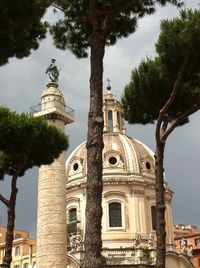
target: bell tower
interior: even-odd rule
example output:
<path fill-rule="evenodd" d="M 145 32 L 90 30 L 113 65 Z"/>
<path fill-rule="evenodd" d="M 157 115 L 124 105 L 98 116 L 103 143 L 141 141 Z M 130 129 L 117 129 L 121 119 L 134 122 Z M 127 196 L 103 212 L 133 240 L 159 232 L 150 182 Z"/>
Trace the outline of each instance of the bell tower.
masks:
<path fill-rule="evenodd" d="M 66 233 L 67 229 L 66 222 L 66 185 L 65 164 L 66 152 L 62 152 L 58 159 L 57 159 L 50 165 L 44 165 L 39 168 L 38 185 L 38 197 L 37 220 L 37 239 L 36 262 L 37 267 L 42 268 L 48 268 L 52 267 L 65 268 L 67 267 L 67 235 Z M 64 97 L 59 88 L 57 83 L 52 82 L 48 84 L 41 97 L 41 102 L 39 106 L 32 108 L 35 116 L 39 116 L 44 118 L 52 125 L 64 132 L 65 125 L 74 122 L 74 111 L 65 105 Z"/>

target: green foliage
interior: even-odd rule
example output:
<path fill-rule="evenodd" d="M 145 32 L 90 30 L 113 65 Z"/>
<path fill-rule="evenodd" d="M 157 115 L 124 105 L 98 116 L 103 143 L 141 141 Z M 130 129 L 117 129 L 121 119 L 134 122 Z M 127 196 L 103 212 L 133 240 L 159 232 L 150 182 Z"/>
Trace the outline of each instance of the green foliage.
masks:
<path fill-rule="evenodd" d="M 188 69 L 184 77 L 184 82 L 190 81 L 190 86 L 195 87 L 200 81 L 200 52 L 199 48 L 200 42 L 200 10 L 182 10 L 179 17 L 177 17 L 171 20 L 163 20 L 161 23 L 161 32 L 158 40 L 156 44 L 156 50 L 162 62 L 167 68 L 169 77 L 175 80 L 177 75 L 177 71 L 180 67 L 184 59 L 188 58 Z"/>
<path fill-rule="evenodd" d="M 106 257 L 102 255 L 101 257 L 102 265 L 106 265 L 107 261 L 107 257 Z"/>
<path fill-rule="evenodd" d="M 126 119 L 130 122 L 146 124 L 147 123 L 152 123 L 156 117 L 158 112 L 158 107 L 161 107 L 164 103 L 166 99 L 166 96 L 162 96 L 165 94 L 161 94 L 166 90 L 165 82 L 163 81 L 165 77 L 161 70 L 160 66 L 160 62 L 158 58 L 152 60 L 147 58 L 146 61 L 142 61 L 137 70 L 136 67 L 132 72 L 131 79 L 130 83 L 125 87 L 124 94 L 122 99 L 122 103 L 124 107 L 124 115 Z"/>
<path fill-rule="evenodd" d="M 105 31 L 107 38 L 107 45 L 114 45 L 119 38 L 127 37 L 136 30 L 138 18 L 142 17 L 147 14 L 152 14 L 155 10 L 155 4 L 158 3 L 164 5 L 167 3 L 171 3 L 181 7 L 182 2 L 179 0 L 159 0 L 155 1 L 151 0 L 139 1 L 134 1 L 127 9 L 123 9 L 123 7 L 128 1 L 124 1 L 122 6 L 121 0 L 102 0 L 97 2 L 97 22 L 99 29 Z M 54 25 L 52 26 L 50 31 L 53 36 L 56 47 L 64 50 L 68 47 L 78 58 L 87 57 L 88 53 L 86 49 L 90 46 L 89 41 L 93 30 L 90 22 L 89 9 L 89 1 L 83 0 L 76 1 L 68 0 L 58 0 L 53 3 L 60 8 L 64 13 L 64 18 L 60 20 Z M 121 13 L 120 11 L 115 18 L 113 13 L 116 8 L 119 8 L 120 5 Z"/>
<path fill-rule="evenodd" d="M 45 37 L 47 23 L 40 21 L 45 12 L 47 7 L 50 5 L 51 1 L 49 0 L 0 0 L 0 23 L 1 27 L 0 34 L 0 66 L 7 63 L 9 58 L 13 57 L 22 58 L 27 56 L 31 54 L 31 49 L 37 49 L 39 45 L 39 41 Z"/>
<path fill-rule="evenodd" d="M 68 140 L 64 134 L 54 127 L 47 124 L 45 120 L 41 118 L 36 118 L 30 115 L 24 114 L 19 114 L 12 112 L 7 108 L 0 108 L 0 152 L 1 150 L 0 159 L 0 178 L 2 179 L 5 174 L 12 175 L 23 176 L 26 170 L 35 166 L 39 166 L 48 164 L 52 163 L 54 159 L 58 158 L 59 154 L 68 147 Z"/>
<path fill-rule="evenodd" d="M 124 107 L 125 117 L 129 123 L 142 123 L 140 124 L 154 123 L 158 116 L 160 110 L 168 99 L 172 91 L 178 73 L 183 62 L 187 62 L 186 73 L 185 71 L 184 76 L 172 107 L 167 113 L 171 122 L 194 105 L 200 103 L 200 53 L 199 49 L 200 45 L 200 11 L 185 10 L 180 12 L 180 17 L 170 20 L 165 20 L 161 22 L 161 32 L 158 41 L 156 45 L 157 55 L 156 59 L 147 59 L 142 61 L 139 66 L 132 71 L 131 79 L 129 83 L 125 88 L 122 98 L 122 102 Z M 189 122 L 187 118 L 183 123 Z"/>

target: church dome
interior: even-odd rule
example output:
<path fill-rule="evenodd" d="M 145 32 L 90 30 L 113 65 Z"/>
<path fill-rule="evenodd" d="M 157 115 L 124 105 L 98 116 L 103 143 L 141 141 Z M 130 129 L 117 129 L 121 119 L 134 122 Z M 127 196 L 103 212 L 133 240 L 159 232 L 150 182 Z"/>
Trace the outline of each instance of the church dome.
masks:
<path fill-rule="evenodd" d="M 122 178 L 122 175 L 129 175 L 129 180 L 139 178 L 146 177 L 154 179 L 155 175 L 154 162 L 154 158 L 153 153 L 147 146 L 135 139 L 133 139 L 122 133 L 109 132 L 111 133 L 104 133 L 103 140 L 104 138 L 103 161 L 103 176 L 107 179 L 115 174 L 115 180 Z M 69 157 L 66 163 L 66 170 L 68 181 L 68 186 L 72 183 L 74 184 L 77 180 L 81 183 L 83 183 L 87 173 L 87 155 L 86 142 L 84 142 L 75 149 Z"/>
<path fill-rule="evenodd" d="M 103 160 L 103 176 L 104 182 L 112 180 L 124 181 L 145 180 L 152 184 L 156 183 L 155 182 L 154 153 L 144 144 L 135 139 L 128 137 L 125 132 L 122 104 L 114 98 L 111 92 L 111 87 L 109 87 L 107 92 L 104 97 L 103 104 L 104 128 L 103 141 L 104 139 Z M 87 175 L 87 155 L 86 142 L 82 142 L 72 153 L 69 157 L 66 163 L 67 187 L 73 187 L 81 184 L 85 184 Z"/>

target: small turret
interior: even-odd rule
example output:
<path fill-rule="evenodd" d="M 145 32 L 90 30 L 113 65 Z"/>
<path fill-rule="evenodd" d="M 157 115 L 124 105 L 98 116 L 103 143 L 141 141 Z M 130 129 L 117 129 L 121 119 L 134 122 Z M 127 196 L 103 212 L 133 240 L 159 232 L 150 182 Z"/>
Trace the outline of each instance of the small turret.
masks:
<path fill-rule="evenodd" d="M 114 98 L 112 93 L 111 90 L 110 82 L 112 82 L 108 79 L 107 78 L 108 84 L 107 88 L 107 92 L 104 96 L 103 104 L 104 122 L 104 127 L 103 131 L 107 133 L 108 132 L 114 132 L 121 133 L 125 134 L 126 130 L 125 132 L 124 124 L 123 111 L 122 104 Z"/>

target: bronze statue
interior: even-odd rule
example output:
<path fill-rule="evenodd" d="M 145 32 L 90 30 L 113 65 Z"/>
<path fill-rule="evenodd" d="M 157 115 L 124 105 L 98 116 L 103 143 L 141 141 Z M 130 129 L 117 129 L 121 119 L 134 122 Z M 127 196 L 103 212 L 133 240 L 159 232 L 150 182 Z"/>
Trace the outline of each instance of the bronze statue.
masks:
<path fill-rule="evenodd" d="M 52 82 L 58 82 L 59 76 L 59 71 L 55 63 L 56 60 L 55 59 L 51 59 L 51 63 L 50 65 L 46 70 L 46 75 L 47 73 L 49 77 L 51 81 Z"/>

